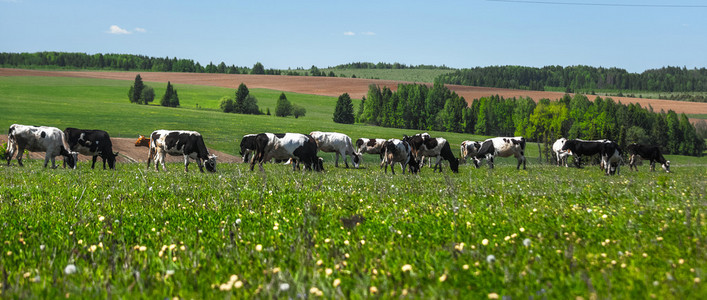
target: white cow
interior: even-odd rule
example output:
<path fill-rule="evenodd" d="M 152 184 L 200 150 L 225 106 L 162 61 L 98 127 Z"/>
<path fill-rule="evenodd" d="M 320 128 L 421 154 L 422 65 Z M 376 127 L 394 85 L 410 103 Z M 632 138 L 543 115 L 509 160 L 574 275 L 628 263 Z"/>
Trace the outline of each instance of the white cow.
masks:
<path fill-rule="evenodd" d="M 572 155 L 572 153 L 568 151 L 562 150 L 562 148 L 567 140 L 566 138 L 561 138 L 557 140 L 556 141 L 552 146 L 552 150 L 555 155 L 557 163 L 557 165 L 563 165 L 567 167 L 568 167 L 567 160 L 568 160 L 568 156 Z"/>
<path fill-rule="evenodd" d="M 341 156 L 347 168 L 348 168 L 347 155 L 351 157 L 351 161 L 355 168 L 358 168 L 361 158 L 361 154 L 356 153 L 351 141 L 350 137 L 345 134 L 334 132 L 328 132 L 313 131 L 310 134 L 315 140 L 320 151 L 325 152 L 335 152 L 335 167 L 338 167 L 339 156 Z"/>
<path fill-rule="evenodd" d="M 498 137 L 485 140 L 483 143 L 476 156 L 477 159 L 487 158 L 490 169 L 494 167 L 494 156 L 507 157 L 512 155 L 518 160 L 517 170 L 522 163 L 525 170 L 526 168 L 526 160 L 524 153 L 526 142 L 524 137 Z"/>
<path fill-rule="evenodd" d="M 28 150 L 32 152 L 45 152 L 45 158 L 44 167 L 46 168 L 50 159 L 52 164 L 52 168 L 56 168 L 55 157 L 59 155 L 64 156 L 64 161 L 70 168 L 75 169 L 78 158 L 78 153 L 69 150 L 70 148 L 65 137 L 64 132 L 57 128 L 44 126 L 31 126 L 16 124 L 10 126 L 8 133 L 8 142 L 6 158 L 8 167 L 13 157 L 17 153 L 18 164 L 23 167 L 22 158 L 24 150 Z"/>
<path fill-rule="evenodd" d="M 372 154 L 379 154 L 381 162 L 383 159 L 384 151 L 383 146 L 387 140 L 383 139 L 379 139 L 359 138 L 356 143 L 356 146 L 358 154 L 361 155 L 365 153 Z"/>

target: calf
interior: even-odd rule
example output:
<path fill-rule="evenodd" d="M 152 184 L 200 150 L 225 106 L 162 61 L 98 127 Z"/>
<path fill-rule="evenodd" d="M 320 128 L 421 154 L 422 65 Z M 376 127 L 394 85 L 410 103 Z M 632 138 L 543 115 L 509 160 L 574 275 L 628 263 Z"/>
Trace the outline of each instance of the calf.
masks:
<path fill-rule="evenodd" d="M 380 166 L 385 168 L 385 173 L 387 174 L 388 165 L 390 165 L 392 174 L 395 174 L 394 169 L 394 164 L 400 162 L 403 174 L 405 174 L 405 170 L 409 167 L 411 173 L 416 174 L 419 170 L 419 165 L 412 152 L 412 149 L 407 142 L 396 139 L 390 139 L 383 144 L 384 158 Z"/>
<path fill-rule="evenodd" d="M 255 157 L 251 161 L 250 170 L 253 170 L 256 162 L 259 164 L 261 172 L 263 169 L 262 163 L 273 158 L 285 160 L 292 158 L 296 161 L 292 163 L 294 171 L 299 162 L 305 164 L 305 170 L 323 171 L 323 160 L 316 155 L 318 150 L 316 141 L 311 136 L 302 134 L 294 133 L 277 134 L 269 133 L 261 133 L 256 136 L 256 146 L 257 148 Z"/>
<path fill-rule="evenodd" d="M 386 141 L 385 139 L 379 139 L 359 138 L 356 142 L 356 147 L 360 156 L 365 153 L 372 154 L 379 154 L 381 162 L 383 160 L 384 153 L 385 151 L 383 146 Z"/>
<path fill-rule="evenodd" d="M 106 161 L 110 169 L 115 169 L 115 163 L 118 153 L 112 151 L 112 143 L 109 134 L 102 130 L 84 130 L 73 128 L 65 128 L 64 133 L 70 150 L 75 151 L 81 154 L 92 157 L 92 164 L 91 168 L 94 169 L 98 155 L 102 158 L 104 171 L 106 168 Z"/>
<path fill-rule="evenodd" d="M 526 142 L 524 137 L 498 137 L 485 140 L 478 151 L 475 158 L 479 161 L 484 158 L 487 159 L 490 169 L 494 167 L 494 156 L 507 157 L 512 155 L 518 160 L 517 169 L 519 169 L 522 163 L 524 170 L 526 169 L 526 160 L 524 153 Z M 479 167 L 478 162 L 476 167 Z"/>
<path fill-rule="evenodd" d="M 669 173 L 670 171 L 670 161 L 666 160 L 663 156 L 658 146 L 654 146 L 644 145 L 634 143 L 626 147 L 630 155 L 629 166 L 631 170 L 639 170 L 636 166 L 637 161 L 641 159 L 650 160 L 650 170 L 655 172 L 655 164 L 656 162 L 660 163 L 662 168 Z"/>
<path fill-rule="evenodd" d="M 257 134 L 246 134 L 248 135 L 244 135 L 240 143 L 240 153 L 242 157 L 244 163 L 248 163 L 250 161 L 251 153 L 256 151 L 257 147 L 256 146 L 256 140 Z"/>
<path fill-rule="evenodd" d="M 429 157 L 437 157 L 433 171 L 436 171 L 438 167 L 441 173 L 442 170 L 441 161 L 443 159 L 448 161 L 450 165 L 450 169 L 455 173 L 458 173 L 458 167 L 459 161 L 453 154 L 450 146 L 446 139 L 442 138 L 432 138 L 427 133 L 419 134 L 409 137 L 405 135 L 403 139 L 404 141 L 408 142 L 416 159 L 420 159 L 420 168 L 422 165 L 422 158 L 426 156 Z"/>
<path fill-rule="evenodd" d="M 217 156 L 210 154 L 204 143 L 202 136 L 197 131 L 182 131 L 156 130 L 151 134 L 151 138 L 149 154 L 147 162 L 148 169 L 151 161 L 154 157 L 155 165 L 155 169 L 159 172 L 158 164 L 162 164 L 162 170 L 166 172 L 165 163 L 166 154 L 174 156 L 182 155 L 184 158 L 185 172 L 188 172 L 189 157 L 194 159 L 202 173 L 204 172 L 203 167 L 205 166 L 207 171 L 212 172 L 216 172 L 216 160 Z"/>
<path fill-rule="evenodd" d="M 335 132 L 326 132 L 314 131 L 309 134 L 315 139 L 320 151 L 327 152 L 335 152 L 335 167 L 338 167 L 339 155 L 343 158 L 346 168 L 349 168 L 346 155 L 350 156 L 353 166 L 358 169 L 361 157 L 361 154 L 356 153 L 353 147 L 350 137 L 344 134 Z"/>
<path fill-rule="evenodd" d="M 565 138 L 561 138 L 557 140 L 556 141 L 552 146 L 552 150 L 555 155 L 558 167 L 559 166 L 563 165 L 567 167 L 568 167 L 567 161 L 567 157 L 573 154 L 568 151 L 566 151 L 562 150 L 562 148 L 567 141 L 567 139 Z"/>
<path fill-rule="evenodd" d="M 52 164 L 51 168 L 56 168 L 55 157 L 59 155 L 64 156 L 64 161 L 70 168 L 75 169 L 79 153 L 71 151 L 66 141 L 64 133 L 56 127 L 36 126 L 31 126 L 16 124 L 10 126 L 8 133 L 8 143 L 6 151 L 6 155 L 7 165 L 9 166 L 13 156 L 17 154 L 18 165 L 23 166 L 22 157 L 25 149 L 32 152 L 45 152 L 45 158 L 44 167 L 46 168 L 50 159 Z"/>
<path fill-rule="evenodd" d="M 476 155 L 481 147 L 481 143 L 479 142 L 466 140 L 461 143 L 460 151 L 461 153 L 461 159 L 466 163 L 467 158 L 472 158 L 473 163 L 478 167 L 478 162 L 475 158 Z"/>

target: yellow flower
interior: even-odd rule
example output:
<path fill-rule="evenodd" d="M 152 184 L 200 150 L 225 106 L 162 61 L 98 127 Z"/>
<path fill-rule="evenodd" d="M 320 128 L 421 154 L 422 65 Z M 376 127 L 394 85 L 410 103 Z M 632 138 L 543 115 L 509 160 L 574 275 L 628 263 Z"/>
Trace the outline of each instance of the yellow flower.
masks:
<path fill-rule="evenodd" d="M 375 294 L 379 291 L 378 290 L 375 286 L 371 286 L 369 289 L 369 291 L 371 294 Z"/>
<path fill-rule="evenodd" d="M 332 274 L 333 272 L 334 271 L 330 268 L 326 268 L 325 270 L 325 274 L 328 276 Z"/>
<path fill-rule="evenodd" d="M 104 222 L 105 217 L 103 216 L 99 216 L 98 220 L 102 222 L 103 220 Z"/>
<path fill-rule="evenodd" d="M 484 245 L 484 246 L 488 245 L 489 242 L 488 239 L 483 239 L 482 241 L 482 245 Z"/>
<path fill-rule="evenodd" d="M 447 279 L 447 275 L 446 274 L 442 274 L 444 275 L 440 276 L 438 280 L 441 282 L 443 282 Z"/>
<path fill-rule="evenodd" d="M 341 283 L 341 280 L 338 278 L 333 281 L 333 285 L 334 287 L 338 287 Z"/>
<path fill-rule="evenodd" d="M 488 299 L 499 299 L 499 295 L 496 293 L 492 293 L 488 294 Z"/>
<path fill-rule="evenodd" d="M 410 264 L 406 264 L 402 266 L 401 270 L 404 272 L 408 271 L 412 271 L 412 266 Z"/>
<path fill-rule="evenodd" d="M 259 252 L 262 251 L 263 246 L 261 244 L 257 244 L 255 248 L 255 250 Z"/>

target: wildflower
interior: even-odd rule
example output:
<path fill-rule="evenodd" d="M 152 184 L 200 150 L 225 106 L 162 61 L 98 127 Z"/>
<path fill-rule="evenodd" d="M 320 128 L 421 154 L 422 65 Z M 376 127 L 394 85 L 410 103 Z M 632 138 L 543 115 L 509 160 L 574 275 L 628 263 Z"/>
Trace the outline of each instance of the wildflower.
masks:
<path fill-rule="evenodd" d="M 314 294 L 319 296 L 323 295 L 323 292 L 316 287 L 311 287 L 313 288 L 310 288 L 309 292 L 311 293 L 309 294 Z"/>
<path fill-rule="evenodd" d="M 42 250 L 42 252 L 45 248 L 45 245 L 41 244 L 43 245 L 40 245 L 40 250 Z"/>
<path fill-rule="evenodd" d="M 484 246 L 488 245 L 489 242 L 488 239 L 483 239 L 482 241 L 482 245 L 484 245 Z"/>
<path fill-rule="evenodd" d="M 531 244 L 531 240 L 528 238 L 527 238 L 523 240 L 523 244 L 525 247 L 529 247 Z"/>
<path fill-rule="evenodd" d="M 496 259 L 494 255 L 488 255 L 486 259 L 488 263 L 492 263 L 495 262 Z"/>
<path fill-rule="evenodd" d="M 235 220 L 236 225 L 239 225 L 241 223 L 241 219 L 239 218 Z"/>
<path fill-rule="evenodd" d="M 321 259 L 317 261 L 316 264 L 318 266 L 322 265 L 323 263 L 323 259 L 322 261 Z"/>
<path fill-rule="evenodd" d="M 243 285 L 242 281 L 238 280 L 240 281 L 236 281 L 234 284 L 234 287 L 237 288 L 237 289 L 242 287 Z"/>
<path fill-rule="evenodd" d="M 285 291 L 289 290 L 290 286 L 288 283 L 281 283 L 279 287 L 281 291 Z"/>
<path fill-rule="evenodd" d="M 69 264 L 65 267 L 64 272 L 65 274 L 69 275 L 75 273 L 77 270 L 76 266 L 73 264 Z"/>
<path fill-rule="evenodd" d="M 699 277 L 695 277 L 693 280 L 694 283 L 700 283 L 701 279 Z"/>
<path fill-rule="evenodd" d="M 345 245 L 349 245 L 349 241 L 347 240 L 345 240 L 344 243 Z"/>
<path fill-rule="evenodd" d="M 168 276 L 170 276 L 174 274 L 175 272 L 176 271 L 169 269 L 171 270 L 166 270 L 165 274 Z"/>
<path fill-rule="evenodd" d="M 371 294 L 375 294 L 379 291 L 378 290 L 375 286 L 371 286 L 369 289 L 369 291 Z"/>
<path fill-rule="evenodd" d="M 104 222 L 105 217 L 103 216 L 99 216 L 98 220 L 102 222 L 103 220 Z"/>
<path fill-rule="evenodd" d="M 410 264 L 406 264 L 404 265 L 403 265 L 401 269 L 403 271 L 401 272 L 412 271 L 412 266 Z"/>
<path fill-rule="evenodd" d="M 461 250 L 462 252 L 465 245 L 463 242 L 455 245 L 455 249 L 461 252 Z"/>
<path fill-rule="evenodd" d="M 255 250 L 259 252 L 262 251 L 262 246 L 261 244 L 257 244 L 255 248 Z"/>
<path fill-rule="evenodd" d="M 147 247 L 145 246 L 140 246 L 139 249 L 140 252 L 143 252 L 147 250 Z"/>
<path fill-rule="evenodd" d="M 334 280 L 332 285 L 335 287 L 339 286 L 341 284 L 341 280 L 338 278 Z"/>
<path fill-rule="evenodd" d="M 496 293 L 489 293 L 488 295 L 488 299 L 499 299 L 499 295 Z"/>
<path fill-rule="evenodd" d="M 520 232 L 524 232 L 525 230 L 525 228 L 521 227 L 519 229 Z"/>
<path fill-rule="evenodd" d="M 325 274 L 328 276 L 332 274 L 333 272 L 334 271 L 330 268 L 326 268 L 325 270 Z"/>
<path fill-rule="evenodd" d="M 444 282 L 446 280 L 447 276 L 448 275 L 444 274 L 438 278 L 439 282 Z"/>

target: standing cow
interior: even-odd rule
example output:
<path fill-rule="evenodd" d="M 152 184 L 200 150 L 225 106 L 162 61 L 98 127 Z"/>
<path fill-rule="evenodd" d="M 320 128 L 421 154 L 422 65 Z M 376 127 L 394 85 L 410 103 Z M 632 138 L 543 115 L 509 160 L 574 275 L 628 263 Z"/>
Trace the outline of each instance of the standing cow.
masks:
<path fill-rule="evenodd" d="M 494 167 L 494 156 L 507 157 L 512 155 L 518 160 L 517 169 L 519 169 L 522 163 L 524 170 L 526 169 L 526 160 L 524 153 L 526 142 L 524 137 L 496 137 L 484 141 L 476 155 L 476 159 L 479 160 L 484 158 L 487 159 L 490 168 Z"/>
<path fill-rule="evenodd" d="M 348 168 L 347 155 L 351 157 L 352 164 L 354 165 L 354 168 L 358 168 L 361 157 L 361 155 L 356 152 L 352 144 L 350 137 L 344 134 L 335 132 L 326 132 L 314 131 L 309 134 L 315 139 L 318 146 L 318 149 L 323 152 L 335 152 L 335 167 L 338 167 L 339 155 L 343 158 L 346 168 Z"/>
<path fill-rule="evenodd" d="M 384 158 L 380 166 L 385 168 L 385 173 L 387 174 L 388 165 L 390 165 L 392 174 L 395 174 L 394 169 L 395 163 L 400 163 L 404 175 L 406 170 L 409 166 L 410 172 L 414 174 L 418 172 L 420 167 L 413 154 L 411 146 L 405 141 L 397 139 L 390 139 L 384 143 Z"/>
<path fill-rule="evenodd" d="M 568 162 L 567 164 L 568 156 L 572 155 L 572 153 L 571 152 L 562 150 L 562 148 L 567 141 L 567 139 L 565 138 L 561 138 L 555 141 L 552 147 L 552 150 L 555 155 L 558 167 L 559 166 L 563 165 L 567 167 L 568 167 Z"/>
<path fill-rule="evenodd" d="M 606 172 L 606 175 L 612 175 L 620 173 L 620 166 L 623 160 L 622 157 L 623 152 L 617 143 L 613 141 L 607 140 L 603 145 L 601 153 L 602 163 L 601 161 L 602 168 L 604 168 Z"/>
<path fill-rule="evenodd" d="M 380 160 L 383 161 L 384 151 L 383 145 L 386 141 L 385 139 L 363 138 L 359 138 L 356 142 L 356 146 L 358 154 L 361 155 L 365 153 L 372 154 L 379 154 Z"/>
<path fill-rule="evenodd" d="M 256 144 L 256 140 L 257 134 L 246 134 L 248 135 L 244 135 L 240 143 L 240 153 L 242 157 L 244 163 L 248 163 L 249 162 L 251 157 L 251 153 L 255 152 L 257 149 Z"/>
<path fill-rule="evenodd" d="M 202 173 L 204 172 L 203 167 L 205 166 L 207 171 L 212 172 L 216 172 L 216 155 L 211 155 L 205 145 L 202 136 L 197 131 L 182 131 L 156 130 L 151 135 L 149 154 L 147 161 L 147 169 L 150 165 L 150 161 L 154 158 L 155 164 L 155 169 L 159 172 L 158 164 L 161 164 L 163 171 L 166 171 L 165 164 L 166 154 L 174 156 L 182 155 L 184 158 L 185 172 L 188 172 L 189 157 L 194 159 Z"/>
<path fill-rule="evenodd" d="M 567 140 L 561 148 L 562 151 L 566 151 L 570 155 L 575 155 L 575 165 L 577 168 L 581 168 L 581 160 L 582 156 L 590 156 L 598 154 L 602 154 L 602 152 L 604 145 L 608 140 L 603 139 L 601 140 L 593 140 L 589 141 L 578 139 L 574 139 L 570 140 Z"/>
<path fill-rule="evenodd" d="M 94 169 L 98 155 L 102 158 L 104 171 L 106 168 L 106 161 L 110 169 L 115 169 L 115 163 L 118 153 L 112 151 L 112 143 L 109 134 L 102 130 L 85 130 L 73 128 L 65 128 L 64 133 L 71 151 L 76 151 L 81 154 L 92 157 L 92 164 L 91 168 Z"/>
<path fill-rule="evenodd" d="M 439 168 L 440 173 L 442 171 L 441 160 L 444 159 L 448 161 L 450 165 L 450 169 L 455 173 L 458 173 L 458 167 L 459 161 L 453 154 L 450 146 L 446 139 L 442 138 L 432 138 L 427 133 L 417 134 L 410 137 L 405 135 L 403 139 L 405 141 L 409 144 L 416 160 L 420 160 L 420 167 L 422 167 L 424 157 L 437 157 L 434 167 L 433 172 Z"/>
<path fill-rule="evenodd" d="M 660 163 L 662 168 L 669 173 L 670 171 L 670 161 L 666 160 L 663 156 L 658 146 L 654 146 L 644 145 L 634 143 L 626 147 L 630 155 L 629 166 L 631 170 L 638 170 L 636 166 L 637 161 L 641 159 L 650 160 L 650 170 L 655 172 L 655 164 L 656 162 Z"/>
<path fill-rule="evenodd" d="M 472 158 L 473 163 L 478 167 L 478 162 L 475 158 L 476 155 L 480 149 L 482 144 L 479 142 L 467 140 L 461 143 L 460 149 L 461 155 L 460 160 L 463 160 L 465 164 L 467 159 L 468 158 Z"/>
<path fill-rule="evenodd" d="M 294 171 L 299 162 L 305 164 L 305 170 L 323 171 L 323 160 L 316 155 L 318 150 L 316 141 L 311 136 L 297 133 L 287 133 L 281 134 L 265 133 L 257 134 L 256 141 L 257 151 L 250 164 L 250 170 L 252 171 L 257 161 L 261 171 L 264 170 L 262 165 L 264 162 L 274 158 L 283 160 L 294 159 L 293 166 Z"/>
<path fill-rule="evenodd" d="M 8 131 L 8 143 L 6 151 L 6 155 L 7 165 L 9 166 L 13 156 L 17 154 L 18 165 L 23 166 L 22 157 L 25 149 L 32 152 L 45 152 L 45 158 L 44 167 L 46 168 L 50 160 L 52 164 L 51 168 L 56 168 L 55 157 L 59 155 L 64 156 L 64 161 L 70 168 L 75 169 L 79 153 L 71 151 L 64 134 L 60 129 L 54 127 L 40 126 L 31 126 L 16 124 L 12 124 Z"/>

